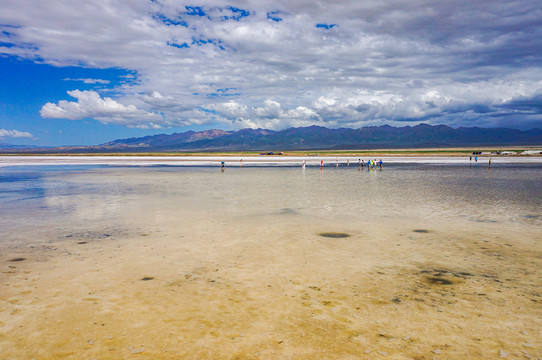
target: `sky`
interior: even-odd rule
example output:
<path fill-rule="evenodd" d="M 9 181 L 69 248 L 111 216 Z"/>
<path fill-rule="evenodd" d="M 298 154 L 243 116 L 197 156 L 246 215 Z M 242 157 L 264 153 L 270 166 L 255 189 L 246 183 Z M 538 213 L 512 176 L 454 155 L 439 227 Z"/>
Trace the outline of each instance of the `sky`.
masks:
<path fill-rule="evenodd" d="M 262 128 L 277 130 L 311 125 L 355 128 L 380 125 L 413 126 L 422 123 L 451 126 L 508 127 L 521 129 L 542 128 L 542 7 L 539 0 L 346 0 L 326 1 L 312 0 L 238 1 L 204 0 L 193 2 L 170 0 L 2 0 L 0 15 L 0 143 L 46 146 L 99 144 L 115 139 L 192 130 Z"/>

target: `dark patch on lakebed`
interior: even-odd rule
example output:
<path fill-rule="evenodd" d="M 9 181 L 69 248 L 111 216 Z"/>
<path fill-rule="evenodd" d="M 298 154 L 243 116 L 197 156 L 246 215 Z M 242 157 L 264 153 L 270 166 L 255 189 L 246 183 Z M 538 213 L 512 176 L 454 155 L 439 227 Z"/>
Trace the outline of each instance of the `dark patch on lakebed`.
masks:
<path fill-rule="evenodd" d="M 279 213 L 283 215 L 294 214 L 298 214 L 298 211 L 296 209 L 290 208 L 282 208 Z"/>
<path fill-rule="evenodd" d="M 323 232 L 319 234 L 320 236 L 330 238 L 346 238 L 351 236 L 351 235 L 346 233 L 332 232 Z"/>
<path fill-rule="evenodd" d="M 438 277 L 429 277 L 425 278 L 432 284 L 439 285 L 450 285 L 454 284 L 453 282 L 447 279 Z"/>
<path fill-rule="evenodd" d="M 129 234 L 127 230 L 117 227 L 111 228 L 100 231 L 87 230 L 83 230 L 76 232 L 65 234 L 63 238 L 70 239 L 75 239 L 81 242 L 87 242 L 97 240 L 101 240 L 119 237 L 125 237 Z"/>
<path fill-rule="evenodd" d="M 502 283 L 496 276 L 491 274 L 476 272 L 467 272 L 460 268 L 449 268 L 429 263 L 419 265 L 418 269 L 406 269 L 400 270 L 394 269 L 394 276 L 401 278 L 404 285 L 395 289 L 401 292 L 381 300 L 380 304 L 396 305 L 400 306 L 406 302 L 410 301 L 414 301 L 423 303 L 427 306 L 436 307 L 450 305 L 456 303 L 461 299 L 471 301 L 473 295 L 482 296 L 487 295 L 476 290 L 481 286 L 476 284 L 486 284 L 490 282 Z"/>
<path fill-rule="evenodd" d="M 421 273 L 425 275 L 425 280 L 432 285 L 436 285 L 440 286 L 445 285 L 453 285 L 458 283 L 464 280 L 468 277 L 472 277 L 473 275 L 467 272 L 446 270 L 444 269 L 434 269 L 430 270 L 422 270 Z"/>
<path fill-rule="evenodd" d="M 422 229 L 416 229 L 414 230 L 413 231 L 413 232 L 420 233 L 430 233 L 430 230 Z"/>
<path fill-rule="evenodd" d="M 146 276 L 140 279 L 143 281 L 149 281 L 154 279 L 154 277 Z"/>
<path fill-rule="evenodd" d="M 19 262 L 24 261 L 27 259 L 20 257 L 16 258 L 13 258 L 8 261 L 12 262 Z"/>

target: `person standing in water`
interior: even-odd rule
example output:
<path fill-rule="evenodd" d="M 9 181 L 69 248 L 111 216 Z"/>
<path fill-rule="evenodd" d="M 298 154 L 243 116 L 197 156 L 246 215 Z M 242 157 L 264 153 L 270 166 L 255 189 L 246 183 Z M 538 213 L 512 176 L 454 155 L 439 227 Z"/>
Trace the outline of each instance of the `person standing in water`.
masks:
<path fill-rule="evenodd" d="M 323 170 L 324 163 L 322 159 L 321 161 L 321 165 L 320 163 L 321 167 L 321 170 Z"/>
<path fill-rule="evenodd" d="M 304 159 L 302 163 L 302 168 L 305 169 L 306 162 Z"/>
<path fill-rule="evenodd" d="M 379 162 L 380 170 L 382 170 L 383 163 L 381 158 Z"/>
<path fill-rule="evenodd" d="M 491 167 L 491 162 L 492 162 L 491 158 L 489 158 L 489 167 Z"/>
<path fill-rule="evenodd" d="M 225 169 L 225 162 L 223 161 L 221 161 L 221 170 L 224 171 Z"/>

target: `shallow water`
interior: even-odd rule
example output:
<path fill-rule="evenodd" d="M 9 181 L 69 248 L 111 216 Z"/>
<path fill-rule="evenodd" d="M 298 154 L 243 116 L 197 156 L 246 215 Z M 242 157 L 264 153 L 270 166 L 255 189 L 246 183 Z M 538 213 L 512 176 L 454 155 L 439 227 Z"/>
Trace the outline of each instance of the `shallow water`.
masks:
<path fill-rule="evenodd" d="M 146 359 L 367 359 L 494 358 L 505 355 L 509 358 L 541 357 L 542 301 L 542 181 L 540 164 L 508 164 L 495 167 L 401 163 L 379 170 L 359 171 L 357 165 L 320 168 L 314 167 L 227 167 L 223 173 L 216 167 L 17 166 L 0 167 L 0 348 L 4 358 L 113 359 L 135 357 Z"/>

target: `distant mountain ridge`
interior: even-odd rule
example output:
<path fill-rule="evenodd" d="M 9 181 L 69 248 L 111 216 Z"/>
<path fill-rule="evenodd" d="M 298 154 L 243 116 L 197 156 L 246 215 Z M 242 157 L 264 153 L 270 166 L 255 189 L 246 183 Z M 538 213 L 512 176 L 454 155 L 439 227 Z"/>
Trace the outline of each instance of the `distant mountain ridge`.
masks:
<path fill-rule="evenodd" d="M 40 148 L 44 148 L 39 146 L 33 145 L 18 145 L 7 143 L 0 143 L 0 149 L 27 149 Z"/>
<path fill-rule="evenodd" d="M 277 131 L 261 129 L 244 129 L 237 131 L 209 130 L 198 132 L 190 131 L 168 135 L 163 134 L 138 138 L 121 139 L 106 143 L 99 146 L 104 148 L 154 150 L 172 151 L 177 150 L 183 151 L 196 150 L 212 151 L 217 150 L 263 150 L 267 149 L 296 150 L 355 149 L 393 147 L 442 147 L 465 146 L 498 145 L 542 145 L 542 129 L 536 129 L 524 131 L 515 129 L 496 128 L 463 127 L 455 129 L 448 126 L 420 124 L 415 126 L 393 127 L 388 125 L 368 127 L 356 129 L 343 128 L 333 129 L 317 126 L 293 128 Z"/>
<path fill-rule="evenodd" d="M 181 133 L 163 134 L 135 138 L 121 139 L 94 146 L 71 146 L 43 149 L 44 152 L 100 152 L 199 151 L 253 151 L 323 150 L 393 148 L 418 148 L 471 146 L 542 145 L 542 129 L 534 129 L 525 131 L 514 129 L 498 128 L 461 127 L 455 129 L 445 125 L 436 125 L 420 124 L 415 126 L 395 127 L 387 125 L 366 127 L 357 129 L 343 128 L 333 129 L 317 126 L 290 128 L 278 131 L 262 129 L 244 129 L 236 131 L 227 131 L 215 129 L 196 132 L 190 131 Z M 13 149 L 14 152 L 40 152 L 36 149 Z"/>

